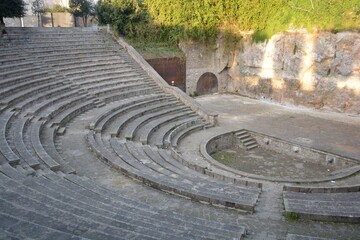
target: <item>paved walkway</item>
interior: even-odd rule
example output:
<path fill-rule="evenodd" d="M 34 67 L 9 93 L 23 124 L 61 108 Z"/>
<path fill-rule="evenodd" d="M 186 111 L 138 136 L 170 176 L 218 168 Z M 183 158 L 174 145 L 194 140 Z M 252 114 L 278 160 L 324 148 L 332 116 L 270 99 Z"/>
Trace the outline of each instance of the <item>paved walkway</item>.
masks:
<path fill-rule="evenodd" d="M 206 108 L 215 112 L 219 113 L 219 126 L 226 130 L 234 130 L 243 128 L 283 139 L 292 142 L 318 149 L 330 152 L 334 152 L 340 155 L 360 160 L 360 116 L 354 116 L 338 113 L 323 112 L 297 107 L 284 106 L 266 101 L 260 101 L 234 95 L 213 95 L 200 97 L 195 99 Z"/>
<path fill-rule="evenodd" d="M 202 157 L 199 152 L 199 146 L 202 141 L 214 135 L 243 128 L 268 135 L 313 148 L 355 159 L 360 160 L 360 116 L 354 116 L 338 113 L 322 112 L 299 107 L 282 106 L 271 102 L 255 100 L 235 95 L 222 95 L 216 94 L 197 98 L 195 99 L 207 109 L 219 113 L 219 126 L 203 131 L 192 134 L 181 142 L 179 147 L 182 154 L 188 159 L 201 162 Z M 250 239 L 280 239 L 284 236 L 284 232 L 312 236 L 318 236 L 333 239 L 356 239 L 360 234 L 360 226 L 355 224 L 338 224 L 304 221 L 290 222 L 285 220 L 283 216 L 283 205 L 281 197 L 283 184 L 263 181 L 263 190 L 254 214 L 244 218 L 251 232 Z M 321 185 L 360 184 L 360 174 L 348 178 L 334 182 L 319 183 Z"/>

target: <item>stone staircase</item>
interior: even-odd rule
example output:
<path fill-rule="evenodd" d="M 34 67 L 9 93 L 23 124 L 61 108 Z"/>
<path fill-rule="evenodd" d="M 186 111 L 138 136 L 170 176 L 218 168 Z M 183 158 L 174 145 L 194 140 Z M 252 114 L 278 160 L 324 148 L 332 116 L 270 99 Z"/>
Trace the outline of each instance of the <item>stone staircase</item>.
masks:
<path fill-rule="evenodd" d="M 240 141 L 245 148 L 249 151 L 254 149 L 260 146 L 258 144 L 257 142 L 250 134 L 247 130 L 243 129 L 236 132 L 235 135 Z"/>

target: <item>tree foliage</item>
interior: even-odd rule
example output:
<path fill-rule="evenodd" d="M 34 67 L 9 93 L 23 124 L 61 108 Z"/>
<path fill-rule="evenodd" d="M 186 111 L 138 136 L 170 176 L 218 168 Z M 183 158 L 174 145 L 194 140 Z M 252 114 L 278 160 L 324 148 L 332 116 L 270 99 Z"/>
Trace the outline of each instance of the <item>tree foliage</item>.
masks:
<path fill-rule="evenodd" d="M 354 29 L 359 30 L 360 22 L 358 11 L 360 4 L 359 0 L 348 0 L 344 1 L 330 0 L 224 0 L 145 0 L 141 1 L 131 0 L 100 0 L 97 6 L 97 13 L 101 23 L 109 23 L 115 26 L 123 35 L 142 37 L 154 37 L 171 41 L 177 41 L 181 39 L 189 39 L 206 40 L 215 38 L 220 31 L 229 32 L 236 35 L 249 31 L 253 31 L 255 40 L 263 40 L 278 32 L 294 28 L 305 28 L 311 31 L 315 29 L 335 31 Z"/>
<path fill-rule="evenodd" d="M 87 20 L 90 15 L 93 15 L 94 11 L 94 7 L 92 2 L 89 0 L 70 0 L 69 3 L 69 12 L 75 16 L 73 17 L 81 17 L 83 20 L 84 26 L 87 26 Z"/>
<path fill-rule="evenodd" d="M 31 9 L 34 15 L 36 15 L 38 19 L 38 27 L 40 27 L 40 19 L 41 13 L 42 15 L 45 11 L 44 1 L 42 0 L 34 0 L 32 3 Z"/>
<path fill-rule="evenodd" d="M 133 0 L 100 0 L 97 5 L 95 10 L 100 24 L 111 24 L 117 29 L 120 34 L 131 36 L 139 36 L 143 34 L 142 30 L 147 28 L 150 24 L 147 12 L 140 2 Z"/>
<path fill-rule="evenodd" d="M 52 8 L 48 7 L 45 7 L 44 10 L 45 12 L 52 13 L 64 13 L 69 11 L 69 9 L 65 8 L 67 7 L 62 6 L 59 4 L 55 4 Z"/>
<path fill-rule="evenodd" d="M 26 5 L 24 1 L 22 0 L 1 0 L 0 3 L 0 23 L 4 24 L 4 18 L 10 18 L 19 17 L 23 17 L 25 14 L 26 9 L 25 8 Z"/>

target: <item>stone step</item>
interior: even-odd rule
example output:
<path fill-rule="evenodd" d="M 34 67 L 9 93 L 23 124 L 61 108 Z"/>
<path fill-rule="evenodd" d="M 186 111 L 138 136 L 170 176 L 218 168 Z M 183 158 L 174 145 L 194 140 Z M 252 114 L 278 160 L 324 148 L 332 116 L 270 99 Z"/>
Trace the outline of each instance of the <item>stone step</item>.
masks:
<path fill-rule="evenodd" d="M 24 117 L 21 118 L 14 123 L 13 124 L 12 132 L 14 139 L 14 143 L 17 151 L 22 159 L 31 167 L 35 169 L 39 167 L 40 163 L 37 157 L 33 156 L 31 152 L 28 150 L 24 141 L 25 136 L 24 135 L 26 125 L 29 125 L 31 119 Z M 54 167 L 55 169 L 58 165 L 51 165 L 50 163 L 49 167 Z"/>
<path fill-rule="evenodd" d="M 18 83 L 35 79 L 41 77 L 48 76 L 49 72 L 47 70 L 45 71 L 37 71 L 30 73 L 24 74 L 24 75 L 7 78 L 6 80 L 2 81 L 0 81 L 0 86 L 1 88 L 5 87 L 10 86 L 15 83 Z"/>
<path fill-rule="evenodd" d="M 360 192 L 334 193 L 312 193 L 290 192 L 283 192 L 283 196 L 284 200 L 285 210 L 288 214 L 292 214 L 297 216 L 301 218 L 308 219 L 324 221 L 351 222 L 359 222 L 360 218 L 360 209 L 359 205 L 360 199 Z"/>
<path fill-rule="evenodd" d="M 117 136 L 123 136 L 124 138 L 128 140 L 132 140 L 138 128 L 139 128 L 144 124 L 156 118 L 158 118 L 166 114 L 167 114 L 181 110 L 186 109 L 186 107 L 182 105 L 177 102 L 170 101 L 165 104 L 167 105 L 160 108 L 150 109 L 149 110 L 147 106 L 146 115 L 141 116 L 135 119 L 128 123 L 128 125 L 123 128 L 121 132 L 117 130 Z"/>
<path fill-rule="evenodd" d="M 147 181 L 151 182 L 150 186 L 172 193 L 180 194 L 195 200 L 209 202 L 213 204 L 220 204 L 228 207 L 232 207 L 252 212 L 257 199 L 258 193 L 252 192 L 244 193 L 238 187 L 222 185 L 220 188 L 212 183 L 211 187 L 204 182 L 191 181 L 190 179 L 184 180 L 179 176 L 167 177 L 165 169 L 155 165 L 149 159 L 141 159 L 137 160 L 129 154 L 122 144 L 115 139 L 110 139 L 112 147 L 121 159 L 137 169 L 137 171 L 133 170 L 133 174 L 137 174 L 137 176 L 143 178 Z M 237 192 L 234 196 L 230 192 Z M 202 185 L 196 187 L 194 187 L 198 184 Z M 138 154 L 138 152 L 133 152 L 134 154 Z M 221 197 L 216 195 L 221 194 Z M 230 190 L 228 193 L 226 189 Z M 110 161 L 116 161 L 115 159 Z M 147 168 L 151 166 L 151 169 Z"/>
<path fill-rule="evenodd" d="M 12 240 L 19 239 L 56 239 L 54 238 L 62 239 L 72 239 L 76 240 L 81 238 L 71 234 L 65 233 L 65 232 L 46 227 L 42 225 L 36 224 L 30 221 L 22 220 L 13 216 L 0 212 L 0 223 L 1 221 L 0 229 L 5 230 L 5 235 L 0 235 L 0 239 L 14 239 Z"/>
<path fill-rule="evenodd" d="M 246 147 L 252 146 L 252 145 L 256 144 L 257 146 L 257 144 L 256 140 L 252 139 L 251 140 L 245 141 L 243 141 L 243 145 Z"/>
<path fill-rule="evenodd" d="M 1 154 L 5 157 L 8 162 L 13 165 L 19 163 L 20 159 L 20 158 L 10 147 L 6 138 L 6 132 L 8 128 L 8 126 L 15 116 L 15 112 L 11 112 L 5 111 L 0 114 L 0 150 Z"/>
<path fill-rule="evenodd" d="M 112 137 L 116 137 L 116 136 L 120 135 L 121 131 L 129 132 L 133 137 L 136 128 L 140 126 L 146 121 L 153 118 L 159 114 L 161 115 L 167 113 L 174 111 L 178 111 L 184 108 L 183 106 L 179 106 L 178 102 L 172 101 L 167 101 L 164 99 L 163 101 L 159 101 L 153 102 L 154 104 L 150 103 L 138 107 L 134 109 L 135 108 L 128 109 L 127 113 L 117 118 L 112 125 L 108 127 L 110 133 Z M 129 123 L 132 126 L 124 126 Z M 125 127 L 130 130 L 124 130 Z"/>
<path fill-rule="evenodd" d="M 325 238 L 312 236 L 308 236 L 296 234 L 287 234 L 286 239 L 287 240 L 336 240 L 332 238 Z"/>
<path fill-rule="evenodd" d="M 246 146 L 246 148 L 248 151 L 256 148 L 260 146 L 256 143 L 251 145 Z"/>
<path fill-rule="evenodd" d="M 167 124 L 157 129 L 156 132 L 149 137 L 149 143 L 150 145 L 154 145 L 158 147 L 165 147 L 165 143 L 164 142 L 166 138 L 170 133 L 172 130 L 176 128 L 176 127 L 188 122 L 194 122 L 199 121 L 202 119 L 198 116 L 194 116 L 193 118 L 187 118 L 174 121 L 170 122 Z"/>
<path fill-rule="evenodd" d="M 149 139 L 151 134 L 159 128 L 164 125 L 165 125 L 172 122 L 171 121 L 177 120 L 186 119 L 190 120 L 193 117 L 197 115 L 192 111 L 188 109 L 183 110 L 185 111 L 179 111 L 176 113 L 168 114 L 159 118 L 157 118 L 147 123 L 140 127 L 134 137 L 134 140 L 139 141 L 144 144 L 148 144 Z"/>

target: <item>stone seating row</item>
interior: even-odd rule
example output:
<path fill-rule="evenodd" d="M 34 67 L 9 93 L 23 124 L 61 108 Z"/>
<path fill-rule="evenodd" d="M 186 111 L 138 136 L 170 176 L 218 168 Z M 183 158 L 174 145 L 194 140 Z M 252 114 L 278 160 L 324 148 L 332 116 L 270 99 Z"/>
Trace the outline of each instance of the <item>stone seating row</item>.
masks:
<path fill-rule="evenodd" d="M 352 222 L 360 223 L 360 186 L 356 185 L 357 186 L 327 187 L 308 187 L 288 186 L 284 186 L 283 198 L 286 213 L 300 218 L 307 219 L 325 221 Z"/>
<path fill-rule="evenodd" d="M 120 108 L 121 105 L 104 114 L 108 117 L 104 121 L 105 115 L 101 115 L 99 120 L 92 124 L 93 128 L 98 132 L 105 132 L 105 130 L 113 137 L 120 136 L 129 139 L 136 139 L 147 143 L 148 140 L 154 140 L 154 143 L 159 146 L 163 146 L 164 136 L 168 134 L 175 127 L 189 121 L 200 120 L 200 118 L 192 115 L 194 113 L 174 99 L 171 100 L 165 96 L 145 102 L 129 105 L 131 106 L 126 105 Z M 156 131 L 156 137 L 150 135 Z"/>
<path fill-rule="evenodd" d="M 113 166 L 128 176 L 138 180 L 152 187 L 168 192 L 181 195 L 199 201 L 210 203 L 216 205 L 221 205 L 242 210 L 246 212 L 253 212 L 257 200 L 260 193 L 260 189 L 254 189 L 244 188 L 233 185 L 229 185 L 223 182 L 218 182 L 210 181 L 210 178 L 202 181 L 195 177 L 197 173 L 193 172 L 194 176 L 193 178 L 188 175 L 179 175 L 157 164 L 154 159 L 151 159 L 140 153 L 142 148 L 141 143 L 136 143 L 129 141 L 112 138 L 110 140 L 111 149 L 107 148 L 103 141 L 100 133 L 90 132 L 87 137 L 87 141 L 89 146 L 96 155 Z"/>
<path fill-rule="evenodd" d="M 88 179 L 84 179 L 75 175 L 59 174 L 45 171 L 38 177 L 26 176 L 10 166 L 2 165 L 0 169 L 0 204 L 2 210 L 0 216 L 2 224 L 0 228 L 19 237 L 30 237 L 42 239 L 49 237 L 84 238 L 97 239 L 101 238 L 110 239 L 122 239 L 130 236 L 136 239 L 157 239 L 161 238 L 188 239 L 240 239 L 245 233 L 245 229 L 240 227 L 218 223 L 176 214 L 165 210 L 159 210 L 136 201 L 122 197 L 121 194 L 117 194 L 96 185 Z M 34 227 L 37 231 L 27 232 L 22 229 L 30 229 Z"/>

